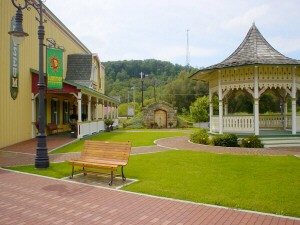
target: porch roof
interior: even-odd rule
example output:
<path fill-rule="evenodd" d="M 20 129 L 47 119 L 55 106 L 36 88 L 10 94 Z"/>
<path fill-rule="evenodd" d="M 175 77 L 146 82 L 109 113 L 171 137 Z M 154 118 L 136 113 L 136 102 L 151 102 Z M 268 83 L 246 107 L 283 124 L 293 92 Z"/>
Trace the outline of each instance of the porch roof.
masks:
<path fill-rule="evenodd" d="M 69 81 L 63 80 L 63 85 L 62 89 L 48 89 L 47 86 L 47 78 L 45 73 L 45 82 L 46 86 L 45 91 L 46 93 L 67 94 L 82 92 L 85 94 L 91 95 L 91 96 L 99 98 L 110 101 L 114 103 L 119 103 L 121 102 L 117 99 L 113 98 L 98 92 L 85 86 Z M 38 71 L 31 69 L 32 77 L 32 93 L 33 93 L 37 94 L 39 90 L 37 85 L 38 81 Z"/>

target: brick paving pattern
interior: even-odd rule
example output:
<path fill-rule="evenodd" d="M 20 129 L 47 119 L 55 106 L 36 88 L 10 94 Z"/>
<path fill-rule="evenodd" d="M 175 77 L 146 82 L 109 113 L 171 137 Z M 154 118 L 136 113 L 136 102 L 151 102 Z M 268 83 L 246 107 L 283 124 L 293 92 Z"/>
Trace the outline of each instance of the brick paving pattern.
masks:
<path fill-rule="evenodd" d="M 268 148 L 247 148 L 229 147 L 225 147 L 213 146 L 197 144 L 189 142 L 189 137 L 185 137 L 181 136 L 183 137 L 176 137 L 160 139 L 156 141 L 156 144 L 160 146 L 164 146 L 173 149 L 191 150 L 195 150 L 216 153 L 239 154 L 248 154 L 271 155 L 300 155 L 300 146 L 298 147 L 294 147 L 276 148 L 272 149 Z"/>
<path fill-rule="evenodd" d="M 118 225 L 137 224 L 146 225 L 151 224 L 172 225 L 195 224 L 250 225 L 254 224 L 269 225 L 300 225 L 300 218 L 293 218 L 243 211 L 221 207 L 198 204 L 137 194 L 73 182 L 8 171 L 0 169 L 0 224 L 69 224 L 101 224 Z M 201 145 L 190 143 L 187 137 L 164 138 L 156 141 L 157 146 L 132 148 L 132 154 L 142 154 L 173 149 L 181 149 L 202 151 L 218 153 L 243 154 L 282 155 L 300 155 L 300 150 L 287 148 L 278 150 L 266 149 L 227 148 Z M 5 148 L 0 150 L 0 166 L 34 164 L 36 140 L 29 141 Z M 74 140 L 57 138 L 49 138 L 47 142 L 49 151 L 61 145 Z M 49 155 L 50 162 L 61 161 L 76 157 L 81 153 L 71 153 L 69 154 L 61 154 Z"/>
<path fill-rule="evenodd" d="M 4 225 L 9 224 L 75 224 L 107 224 L 111 225 L 144 224 L 159 224 L 163 225 L 196 224 L 210 225 L 215 224 L 235 224 L 239 225 L 254 224 L 285 224 L 300 225 L 300 220 L 297 219 L 242 211 L 231 209 L 210 206 L 154 197 L 96 187 L 60 180 L 13 172 L 0 169 L 0 175 L 1 179 L 0 186 L 0 224 Z"/>

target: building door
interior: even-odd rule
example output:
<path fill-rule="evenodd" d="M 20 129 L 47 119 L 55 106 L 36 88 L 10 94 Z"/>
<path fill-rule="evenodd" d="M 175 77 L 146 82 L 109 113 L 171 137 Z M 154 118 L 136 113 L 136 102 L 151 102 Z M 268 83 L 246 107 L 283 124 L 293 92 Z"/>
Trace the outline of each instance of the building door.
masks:
<path fill-rule="evenodd" d="M 157 123 L 158 127 L 161 128 L 167 128 L 167 112 L 163 110 L 158 110 L 154 112 L 156 113 L 154 115 L 155 119 L 155 123 Z"/>
<path fill-rule="evenodd" d="M 53 98 L 51 101 L 51 123 L 58 124 L 60 123 L 59 112 L 60 112 L 59 105 L 60 107 L 60 102 L 58 100 Z"/>

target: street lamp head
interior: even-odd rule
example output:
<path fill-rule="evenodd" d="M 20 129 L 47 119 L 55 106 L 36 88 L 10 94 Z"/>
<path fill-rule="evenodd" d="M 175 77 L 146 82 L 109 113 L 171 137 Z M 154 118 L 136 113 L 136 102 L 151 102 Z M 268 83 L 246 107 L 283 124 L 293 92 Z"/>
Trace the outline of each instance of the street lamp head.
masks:
<path fill-rule="evenodd" d="M 14 43 L 18 45 L 22 43 L 22 42 L 28 34 L 27 33 L 23 31 L 22 20 L 23 22 L 23 16 L 22 11 L 20 5 L 16 13 L 15 22 L 15 28 L 11 31 L 7 33 L 10 34 L 14 42 Z"/>

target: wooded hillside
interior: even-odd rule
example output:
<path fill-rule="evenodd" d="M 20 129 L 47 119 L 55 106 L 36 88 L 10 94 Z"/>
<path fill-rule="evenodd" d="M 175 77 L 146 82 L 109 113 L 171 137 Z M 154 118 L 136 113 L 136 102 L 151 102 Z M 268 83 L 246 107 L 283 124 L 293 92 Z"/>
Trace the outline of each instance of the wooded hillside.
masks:
<path fill-rule="evenodd" d="M 187 72 L 185 67 L 177 64 L 173 64 L 169 62 L 152 59 L 146 60 L 117 61 L 105 62 L 104 63 L 106 74 L 106 95 L 120 97 L 122 103 L 129 102 L 136 102 L 141 103 L 142 100 L 141 95 L 141 80 L 140 71 L 148 75 L 144 80 L 144 102 L 158 100 L 166 101 L 177 107 L 179 111 L 186 109 L 188 110 L 191 102 L 195 101 L 196 97 L 206 95 L 208 94 L 208 88 L 206 83 L 199 81 L 195 81 L 188 78 L 197 69 L 191 68 Z"/>

